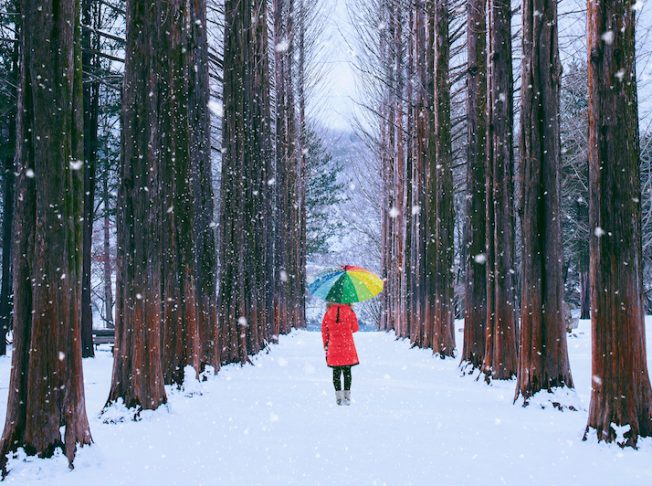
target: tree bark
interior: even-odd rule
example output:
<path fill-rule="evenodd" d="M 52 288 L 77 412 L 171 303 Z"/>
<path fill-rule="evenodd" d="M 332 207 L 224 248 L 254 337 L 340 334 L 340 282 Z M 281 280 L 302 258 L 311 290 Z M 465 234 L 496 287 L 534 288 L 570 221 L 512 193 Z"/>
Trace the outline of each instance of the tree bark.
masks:
<path fill-rule="evenodd" d="M 109 170 L 106 166 L 104 172 L 102 179 L 103 223 L 103 265 L 104 305 L 105 321 L 108 328 L 114 328 L 113 307 L 112 275 L 113 275 L 110 234 L 111 226 L 109 204 L 110 199 L 109 184 Z"/>
<path fill-rule="evenodd" d="M 92 443 L 85 407 L 80 339 L 81 275 L 81 226 L 83 179 L 78 163 L 83 157 L 83 122 L 79 1 L 44 3 L 33 0 L 22 0 L 20 6 L 23 22 L 18 106 L 16 159 L 18 173 L 13 257 L 14 319 L 14 347 L 5 426 L 0 447 L 1 466 L 6 474 L 6 454 L 22 447 L 27 453 L 48 457 L 58 448 L 63 449 L 71 466 L 78 446 Z"/>
<path fill-rule="evenodd" d="M 184 0 L 160 0 L 159 5 L 159 31 L 156 39 L 158 62 L 157 76 L 158 80 L 158 152 L 161 181 L 162 217 L 162 254 L 161 265 L 163 341 L 162 359 L 165 384 L 183 385 L 185 366 L 191 366 L 198 375 L 200 367 L 200 346 L 197 316 L 197 300 L 194 222 L 195 203 L 191 183 L 190 129 L 189 122 L 189 64 L 188 43 L 190 20 L 189 4 Z"/>
<path fill-rule="evenodd" d="M 198 305 L 197 316 L 201 350 L 200 360 L 202 369 L 206 366 L 212 366 L 216 372 L 220 365 L 218 334 L 216 291 L 217 254 L 214 215 L 214 202 L 210 137 L 210 114 L 208 107 L 210 93 L 206 2 L 194 2 L 190 3 L 190 24 L 189 49 L 190 61 L 187 67 L 189 75 L 190 143 L 190 152 L 192 167 L 193 189 L 195 200 L 194 234 L 196 235 L 195 270 L 197 281 L 197 297 Z"/>
<path fill-rule="evenodd" d="M 16 122 L 17 114 L 15 110 L 10 110 L 6 121 L 8 132 L 7 154 L 3 161 L 2 173 L 3 201 L 2 234 L 2 270 L 0 282 L 0 355 L 6 355 L 7 349 L 6 335 L 12 328 L 13 293 L 12 286 L 12 250 L 13 242 L 12 231 L 14 216 L 15 163 L 16 141 Z M 19 75 L 20 37 L 20 23 L 18 20 L 15 25 L 14 43 L 9 82 L 9 86 L 16 86 Z M 11 95 L 16 99 L 18 94 L 16 88 L 9 88 Z"/>
<path fill-rule="evenodd" d="M 430 228 L 434 231 L 435 261 L 434 263 L 435 273 L 430 277 L 435 279 L 433 317 L 432 348 L 441 358 L 454 356 L 455 347 L 454 324 L 455 313 L 453 300 L 454 294 L 453 286 L 454 282 L 454 217 L 451 128 L 449 70 L 450 53 L 449 36 L 449 0 L 436 0 L 432 14 L 434 55 L 434 89 L 433 124 L 430 136 L 434 146 L 434 164 L 431 168 L 432 186 L 435 192 L 429 196 L 436 201 L 435 212 L 428 216 L 434 221 Z"/>
<path fill-rule="evenodd" d="M 138 416 L 141 409 L 156 409 L 167 401 L 163 380 L 161 353 L 161 252 L 162 206 L 158 138 L 158 57 L 155 51 L 159 21 L 157 0 L 129 0 L 126 5 L 127 12 L 124 84 L 123 88 L 121 144 L 122 150 L 116 224 L 117 229 L 116 310 L 116 334 L 112 380 L 107 405 L 120 400 Z"/>
<path fill-rule="evenodd" d="M 487 86 L 486 19 L 486 0 L 467 0 L 467 153 L 467 163 L 466 180 L 468 193 L 467 198 L 464 240 L 465 248 L 465 280 L 464 341 L 461 362 L 463 366 L 469 365 L 472 370 L 481 367 L 484 356 L 487 289 L 486 274 L 486 246 L 485 209 L 486 202 L 485 185 L 486 121 Z"/>
<path fill-rule="evenodd" d="M 82 34 L 82 65 L 84 72 L 94 75 L 84 79 L 83 93 L 84 103 L 84 198 L 82 232 L 82 292 L 81 323 L 82 335 L 81 339 L 82 353 L 83 358 L 94 357 L 94 350 L 92 334 L 93 318 L 91 292 L 92 288 L 91 275 L 91 261 L 94 215 L 98 137 L 99 91 L 99 85 L 97 69 L 97 56 L 91 52 L 99 50 L 96 34 L 93 39 L 90 30 L 86 29 Z M 90 0 L 82 0 L 82 18 L 85 25 L 98 27 L 95 20 L 97 15 L 94 11 L 96 5 Z"/>
<path fill-rule="evenodd" d="M 561 195 L 560 172 L 561 156 L 559 123 L 561 68 L 558 49 L 557 0 L 523 0 L 523 48 L 520 133 L 522 228 L 521 324 L 515 401 L 521 395 L 526 403 L 531 396 L 541 390 L 550 390 L 556 387 L 573 387 L 568 356 L 563 308 L 563 290 L 560 199 Z"/>
<path fill-rule="evenodd" d="M 509 379 L 516 375 L 517 367 L 514 298 L 514 263 L 513 152 L 513 96 L 511 34 L 511 8 L 509 0 L 488 0 L 489 47 L 488 58 L 488 85 L 487 152 L 485 172 L 486 182 L 487 290 L 487 310 L 485 354 L 481 368 L 487 379 Z"/>
<path fill-rule="evenodd" d="M 223 154 L 221 188 L 219 293 L 218 304 L 222 344 L 222 362 L 248 362 L 250 354 L 255 354 L 267 344 L 271 330 L 267 295 L 272 276 L 267 274 L 267 236 L 271 224 L 265 217 L 271 187 L 268 176 L 270 149 L 270 113 L 268 48 L 266 23 L 267 13 L 266 0 L 227 0 L 225 4 L 224 71 L 224 96 Z"/>
<path fill-rule="evenodd" d="M 636 446 L 638 438 L 652 436 L 652 394 L 647 366 L 642 288 L 641 207 L 637 86 L 635 64 L 635 13 L 631 2 L 592 2 L 588 4 L 589 156 L 590 242 L 591 319 L 592 335 L 592 389 L 586 435 L 594 429 L 599 441 L 611 442 L 620 440 L 622 445 Z M 624 427 L 624 436 L 620 438 L 615 427 Z"/>

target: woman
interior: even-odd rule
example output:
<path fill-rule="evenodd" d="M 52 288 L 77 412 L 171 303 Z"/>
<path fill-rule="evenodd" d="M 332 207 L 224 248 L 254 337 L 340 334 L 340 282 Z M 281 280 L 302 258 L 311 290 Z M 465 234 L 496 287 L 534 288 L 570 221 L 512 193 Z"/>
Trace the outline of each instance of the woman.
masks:
<path fill-rule="evenodd" d="M 351 405 L 351 367 L 359 364 L 358 356 L 352 334 L 359 329 L 357 317 L 350 304 L 329 304 L 322 322 L 322 335 L 327 365 L 333 369 L 333 384 L 335 389 L 337 405 Z M 342 374 L 344 378 L 344 388 L 342 391 Z"/>

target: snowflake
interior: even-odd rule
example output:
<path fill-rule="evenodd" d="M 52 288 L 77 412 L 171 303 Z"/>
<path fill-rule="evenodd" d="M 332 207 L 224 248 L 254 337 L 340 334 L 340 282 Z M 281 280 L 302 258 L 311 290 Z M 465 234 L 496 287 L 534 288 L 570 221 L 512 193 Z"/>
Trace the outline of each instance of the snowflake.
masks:
<path fill-rule="evenodd" d="M 70 162 L 70 167 L 71 169 L 76 171 L 81 169 L 83 164 L 84 163 L 80 160 L 75 160 Z"/>
<path fill-rule="evenodd" d="M 613 31 L 607 31 L 603 33 L 601 37 L 604 42 L 609 45 L 613 44 L 614 38 L 615 36 Z"/>
<path fill-rule="evenodd" d="M 597 226 L 596 227 L 594 231 L 595 236 L 599 238 L 605 235 L 606 233 L 601 227 Z"/>
<path fill-rule="evenodd" d="M 290 45 L 290 41 L 286 38 L 285 38 L 275 45 L 275 51 L 278 52 L 285 52 L 289 49 Z"/>
<path fill-rule="evenodd" d="M 473 257 L 475 262 L 479 264 L 485 264 L 487 259 L 486 254 L 482 253 L 481 253 L 479 254 L 478 254 Z"/>
<path fill-rule="evenodd" d="M 390 218 L 394 219 L 398 217 L 400 214 L 399 208 L 393 207 L 389 210 L 389 214 Z"/>

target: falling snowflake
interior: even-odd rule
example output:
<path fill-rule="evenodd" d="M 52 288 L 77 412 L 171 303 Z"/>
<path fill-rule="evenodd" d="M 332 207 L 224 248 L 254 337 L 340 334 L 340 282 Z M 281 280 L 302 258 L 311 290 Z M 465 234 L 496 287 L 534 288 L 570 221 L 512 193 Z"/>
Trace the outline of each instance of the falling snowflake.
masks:
<path fill-rule="evenodd" d="M 25 172 L 26 177 L 30 178 L 34 178 L 35 174 L 33 170 L 31 168 L 27 168 Z"/>
<path fill-rule="evenodd" d="M 413 206 L 411 211 L 412 215 L 418 215 L 421 211 L 421 207 L 418 205 L 414 205 L 416 206 Z"/>
<path fill-rule="evenodd" d="M 142 300 L 143 296 L 142 298 L 142 294 L 138 293 L 136 295 L 136 299 L 138 300 Z"/>
<path fill-rule="evenodd" d="M 606 233 L 601 227 L 597 226 L 594 231 L 595 236 L 599 238 L 605 235 Z"/>
<path fill-rule="evenodd" d="M 479 253 L 481 254 L 478 254 L 473 257 L 475 262 L 479 264 L 485 264 L 487 259 L 486 256 L 487 255 L 483 253 Z"/>
<path fill-rule="evenodd" d="M 622 69 L 617 72 L 616 72 L 615 76 L 621 81 L 623 80 L 625 73 L 626 72 Z"/>
<path fill-rule="evenodd" d="M 81 169 L 83 164 L 84 163 L 80 160 L 75 160 L 70 162 L 70 167 L 71 169 L 76 171 Z"/>
<path fill-rule="evenodd" d="M 288 275 L 286 271 L 282 270 L 279 273 L 279 277 L 282 282 L 287 282 L 288 280 Z"/>
<path fill-rule="evenodd" d="M 389 214 L 390 218 L 394 219 L 398 217 L 400 214 L 399 208 L 393 207 L 389 210 Z"/>
<path fill-rule="evenodd" d="M 59 361 L 63 361 L 64 360 L 66 356 L 64 352 L 60 351 L 58 354 L 58 357 Z"/>
<path fill-rule="evenodd" d="M 271 178 L 267 181 L 267 185 L 269 186 L 273 186 L 276 183 L 276 179 L 273 177 Z"/>
<path fill-rule="evenodd" d="M 238 318 L 238 325 L 242 326 L 243 327 L 247 327 L 248 325 L 248 324 L 247 320 L 245 316 L 242 316 Z"/>
<path fill-rule="evenodd" d="M 275 45 L 275 51 L 278 52 L 285 52 L 289 49 L 290 45 L 290 43 L 289 39 L 285 38 Z"/>
<path fill-rule="evenodd" d="M 506 101 L 506 97 L 505 93 L 500 93 L 499 96 L 499 101 L 503 103 L 507 102 Z"/>
<path fill-rule="evenodd" d="M 603 33 L 601 37 L 604 42 L 609 45 L 613 44 L 614 38 L 615 36 L 613 31 L 607 31 Z"/>

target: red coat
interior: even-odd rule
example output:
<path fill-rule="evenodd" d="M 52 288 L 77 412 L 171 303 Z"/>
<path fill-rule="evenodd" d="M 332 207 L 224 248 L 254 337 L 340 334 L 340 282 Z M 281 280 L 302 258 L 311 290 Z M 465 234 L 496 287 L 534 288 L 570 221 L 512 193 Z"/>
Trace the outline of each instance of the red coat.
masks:
<path fill-rule="evenodd" d="M 351 366 L 359 364 L 359 361 L 353 337 L 353 333 L 358 331 L 359 327 L 356 315 L 352 308 L 346 305 L 334 304 L 329 308 L 324 316 L 322 323 L 322 335 L 324 347 L 327 353 L 326 355 L 327 365 L 331 367 L 340 366 Z"/>

